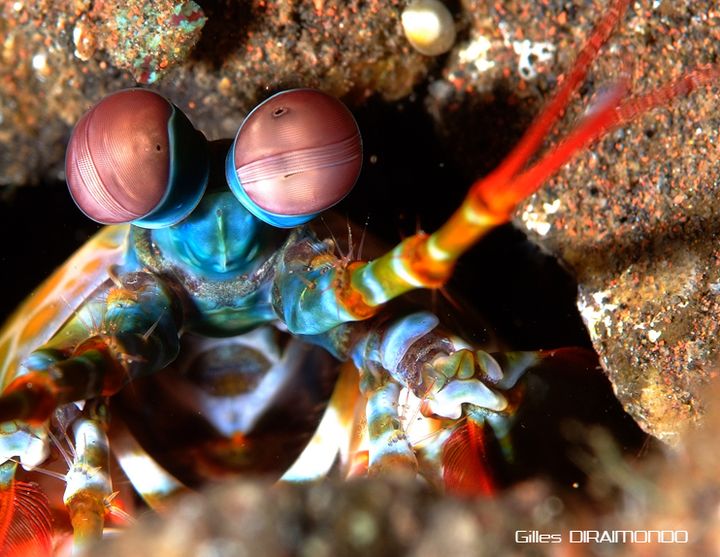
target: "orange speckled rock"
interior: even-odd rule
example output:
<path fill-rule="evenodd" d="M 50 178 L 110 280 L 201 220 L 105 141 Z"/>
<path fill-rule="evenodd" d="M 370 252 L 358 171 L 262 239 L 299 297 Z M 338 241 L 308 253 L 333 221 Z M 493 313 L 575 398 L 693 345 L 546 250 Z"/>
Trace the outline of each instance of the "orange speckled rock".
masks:
<path fill-rule="evenodd" d="M 699 420 L 705 409 L 698 397 L 718 373 L 720 314 L 720 251 L 716 246 L 720 169 L 718 88 L 705 88 L 645 115 L 610 134 L 576 158 L 516 212 L 515 222 L 530 238 L 573 270 L 579 283 L 578 305 L 602 364 L 625 408 L 647 432 L 674 443 L 681 424 Z M 429 87 L 428 105 L 453 151 L 473 163 L 479 175 L 491 169 L 516 140 L 551 93 L 559 76 L 569 65 L 607 2 L 568 5 L 564 2 L 488 2 L 465 0 L 464 6 L 469 25 L 467 40 L 458 42 L 439 80 Z M 602 90 L 622 76 L 630 74 L 634 92 L 649 91 L 699 64 L 717 63 L 720 58 L 720 12 L 714 2 L 680 3 L 646 1 L 632 3 L 614 35 L 603 49 L 579 95 L 572 102 L 556 134 L 547 145 L 568 131 Z"/>
<path fill-rule="evenodd" d="M 233 136 L 245 114 L 270 92 L 297 86 L 314 87 L 352 102 L 377 93 L 389 99 L 404 97 L 425 74 L 432 60 L 414 51 L 404 38 L 400 21 L 401 1 L 295 2 L 258 0 L 247 2 L 214 2 L 201 10 L 192 2 L 175 0 L 118 2 L 108 1 L 52 0 L 4 2 L 0 12 L 0 185 L 17 186 L 62 178 L 63 149 L 71 126 L 89 106 L 110 92 L 144 82 L 155 82 L 155 87 L 187 112 L 194 124 L 212 139 Z"/>

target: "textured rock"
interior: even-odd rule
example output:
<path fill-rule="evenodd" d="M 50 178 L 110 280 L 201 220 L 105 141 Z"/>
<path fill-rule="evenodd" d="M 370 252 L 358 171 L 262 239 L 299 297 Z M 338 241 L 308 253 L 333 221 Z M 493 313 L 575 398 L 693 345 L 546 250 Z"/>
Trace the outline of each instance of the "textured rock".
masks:
<path fill-rule="evenodd" d="M 718 182 L 720 175 L 717 88 L 704 88 L 697 93 L 651 113 L 613 133 L 575 161 L 518 212 L 519 222 L 541 246 L 562 258 L 577 274 L 580 286 L 578 304 L 597 351 L 623 405 L 645 430 L 671 443 L 684 422 L 698 420 L 704 411 L 699 397 L 717 373 L 720 276 L 720 253 L 717 248 Z M 595 83 L 610 82 L 628 56 L 633 56 L 635 90 L 646 90 L 681 74 L 685 68 L 719 59 L 720 14 L 711 3 L 686 5 L 652 11 L 648 8 L 629 14 L 623 24 L 623 30 L 602 57 L 592 78 Z"/>
<path fill-rule="evenodd" d="M 76 23 L 73 32 L 76 56 L 85 62 L 94 56 L 96 46 L 104 51 L 115 68 L 127 70 L 140 83 L 153 83 L 172 67 L 184 63 L 200 37 L 200 31 L 207 20 L 201 8 L 192 1 L 176 2 L 171 1 L 153 2 L 135 0 L 128 2 L 115 2 L 109 1 L 95 2 L 87 14 L 83 14 Z"/>
<path fill-rule="evenodd" d="M 141 82 L 155 82 L 154 87 L 172 99 L 210 139 L 233 136 L 247 111 L 273 91 L 300 86 L 319 88 L 335 96 L 361 100 L 376 92 L 391 100 L 405 96 L 425 73 L 431 59 L 416 53 L 404 39 L 399 19 L 399 1 L 302 2 L 268 1 L 239 2 L 231 0 L 209 3 L 203 11 L 191 1 L 131 2 L 56 0 L 4 2 L 0 10 L 0 61 L 0 185 L 18 186 L 61 178 L 65 143 L 72 125 L 88 107 L 109 92 Z"/>
<path fill-rule="evenodd" d="M 704 411 L 697 397 L 717 373 L 720 272 L 716 247 L 720 158 L 718 145 L 717 88 L 703 88 L 691 96 L 654 111 L 613 132 L 579 156 L 517 211 L 515 223 L 545 250 L 561 259 L 575 273 L 579 283 L 578 304 L 604 368 L 624 406 L 647 432 L 673 443 L 680 423 L 698 420 Z M 464 5 L 470 21 L 467 41 L 458 43 L 441 79 L 430 86 L 429 108 L 461 157 L 471 158 L 480 149 L 496 154 L 495 142 L 507 149 L 551 92 L 559 75 L 568 68 L 606 2 L 567 6 L 566 2 L 505 2 L 492 5 L 468 0 Z M 717 62 L 720 51 L 720 13 L 713 2 L 634 2 L 592 69 L 579 97 L 573 100 L 554 139 L 566 132 L 598 94 L 621 75 L 630 74 L 634 91 L 647 91 L 697 65 Z M 507 121 L 482 106 L 500 106 Z M 484 129 L 492 130 L 487 140 L 477 139 Z M 479 166 L 480 173 L 489 167 L 486 159 Z M 460 122 L 465 122 L 465 132 L 458 132 Z M 492 155 L 489 160 L 496 162 L 502 155 Z"/>

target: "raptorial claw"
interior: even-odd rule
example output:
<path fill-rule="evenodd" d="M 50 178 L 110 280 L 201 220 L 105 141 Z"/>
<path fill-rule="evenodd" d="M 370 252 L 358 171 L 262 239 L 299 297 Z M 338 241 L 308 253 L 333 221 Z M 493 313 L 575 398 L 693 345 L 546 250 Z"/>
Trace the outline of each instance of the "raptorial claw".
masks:
<path fill-rule="evenodd" d="M 423 384 L 430 386 L 423 397 L 422 411 L 425 416 L 437 416 L 454 419 L 459 419 L 463 413 L 462 404 L 468 404 L 496 412 L 502 412 L 508 409 L 508 401 L 497 389 L 505 390 L 513 388 L 521 376 L 530 368 L 540 363 L 545 355 L 540 352 L 513 352 L 500 355 L 503 365 L 492 355 L 482 350 L 472 351 L 464 347 L 450 354 L 441 354 L 423 367 Z"/>
<path fill-rule="evenodd" d="M 479 422 L 469 417 L 466 422 L 458 426 L 445 443 L 442 450 L 442 470 L 444 486 L 446 490 L 457 495 L 470 496 L 491 496 L 496 490 L 496 484 L 492 471 L 491 460 L 488 449 L 488 441 L 492 434 L 489 430 L 489 426 L 483 422 Z"/>
<path fill-rule="evenodd" d="M 450 382 L 443 388 L 437 392 L 428 393 L 423 402 L 422 411 L 425 416 L 438 416 L 453 419 L 459 419 L 462 415 L 462 404 L 470 404 L 493 411 L 502 412 L 508 407 L 508 401 L 501 393 L 494 391 L 477 379 L 455 380 Z"/>

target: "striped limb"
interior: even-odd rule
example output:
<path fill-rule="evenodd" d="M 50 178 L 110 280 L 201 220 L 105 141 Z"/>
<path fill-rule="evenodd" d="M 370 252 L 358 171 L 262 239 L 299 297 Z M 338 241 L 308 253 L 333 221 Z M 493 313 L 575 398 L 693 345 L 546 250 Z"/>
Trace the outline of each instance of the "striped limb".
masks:
<path fill-rule="evenodd" d="M 93 411 L 91 417 L 86 417 L 90 404 L 86 409 L 83 416 L 73 423 L 73 435 L 75 442 L 75 452 L 72 464 L 66 476 L 66 488 L 63 499 L 69 513 L 73 530 L 73 541 L 74 551 L 81 551 L 102 538 L 107 504 L 112 494 L 112 487 L 109 470 L 109 445 L 106 433 L 107 425 L 107 411 L 102 403 L 95 406 L 98 411 Z"/>
<path fill-rule="evenodd" d="M 82 305 L 73 316 L 48 343 L 28 356 L 17 371 L 15 379 L 6 386 L 0 398 L 0 460 L 3 478 L 0 483 L 0 506 L 6 506 L 2 518 L 11 524 L 5 532 L 0 531 L 0 545 L 24 547 L 34 539 L 45 539 L 44 519 L 39 522 L 27 516 L 27 508 L 47 509 L 41 505 L 42 494 L 33 485 L 13 480 L 17 459 L 27 470 L 40 465 L 47 458 L 49 445 L 47 421 L 59 405 L 111 395 L 134 377 L 163 367 L 175 357 L 178 349 L 178 326 L 170 295 L 155 278 L 144 273 L 131 273 L 117 277 L 117 284 L 104 288 Z M 75 424 L 76 451 L 68 476 L 64 499 L 70 513 L 76 546 L 81 547 L 102 535 L 106 501 L 111 492 L 107 467 L 108 454 L 104 420 L 99 414 L 82 419 Z M 13 536 L 16 529 L 32 528 L 18 540 Z"/>
<path fill-rule="evenodd" d="M 489 496 L 495 494 L 498 483 L 498 470 L 513 458 L 509 432 L 523 392 L 515 387 L 518 379 L 530 368 L 547 364 L 569 363 L 567 359 L 553 362 L 554 352 L 510 352 L 493 356 L 484 351 L 461 348 L 458 341 L 451 341 L 455 349 L 450 354 L 435 353 L 427 348 L 436 342 L 433 332 L 428 332 L 407 346 L 407 352 L 392 370 L 360 369 L 360 381 L 366 398 L 367 474 L 408 473 L 424 477 L 431 485 L 463 496 Z M 379 358 L 389 364 L 397 348 L 391 348 L 393 334 L 410 322 L 422 320 L 423 314 L 417 314 L 400 320 L 389 327 L 381 334 Z M 422 366 L 422 389 L 408 379 L 406 363 L 417 358 Z M 405 398 L 400 395 L 402 387 L 414 392 Z M 429 357 L 423 364 L 422 352 Z"/>
<path fill-rule="evenodd" d="M 509 425 L 513 422 L 512 408 L 506 408 L 506 412 L 499 412 L 467 403 L 461 404 L 461 416 L 456 419 L 423 416 L 424 401 L 410 396 L 402 397 L 400 384 L 386 376 L 385 382 L 378 384 L 370 373 L 364 384 L 373 386 L 366 393 L 366 458 L 362 467 L 358 469 L 358 455 L 350 455 L 355 459 L 349 462 L 349 474 L 386 475 L 407 474 L 413 476 L 419 475 L 436 488 L 463 495 L 491 496 L 496 490 L 497 470 L 507 458 L 500 445 L 509 443 Z M 369 372 L 360 369 L 361 377 Z"/>
<path fill-rule="evenodd" d="M 366 391 L 367 400 L 366 414 L 369 445 L 368 450 L 368 474 L 372 475 L 381 474 L 417 474 L 418 467 L 413 448 L 407 438 L 399 414 L 399 396 L 401 387 L 396 381 L 387 380 Z M 360 370 L 361 376 L 368 372 Z M 367 386 L 370 381 L 362 381 Z"/>
<path fill-rule="evenodd" d="M 117 278 L 120 286 L 107 288 L 85 303 L 48 343 L 29 355 L 22 364 L 15 379 L 7 385 L 0 397 L 0 422 L 19 420 L 32 425 L 42 425 L 59 405 L 71 402 L 112 395 L 133 378 L 163 368 L 176 357 L 179 347 L 178 340 L 179 320 L 172 296 L 156 278 L 146 273 L 131 273 Z M 0 458 L 6 455 L 0 441 Z"/>
<path fill-rule="evenodd" d="M 106 434 L 107 414 L 103 403 L 93 402 L 86 405 L 81 417 L 73 423 L 73 434 L 75 445 L 72 460 L 65 478 L 66 488 L 63 499 L 68 510 L 73 530 L 74 551 L 81 551 L 102 537 L 107 504 L 112 492 L 109 470 L 109 458 L 108 441 Z M 52 524 L 48 499 L 37 484 L 14 480 L 16 463 L 10 460 L 0 466 L 0 554 L 11 557 L 28 555 L 49 556 L 52 551 Z"/>
<path fill-rule="evenodd" d="M 170 294 L 153 276 L 143 273 L 131 273 L 117 278 L 122 287 L 107 287 L 82 305 L 74 315 L 48 343 L 28 356 L 17 371 L 15 379 L 7 385 L 0 398 L 0 463 L 17 457 L 25 467 L 37 466 L 46 458 L 49 443 L 46 431 L 47 420 L 59 405 L 113 394 L 134 377 L 152 372 L 166 366 L 177 355 L 179 321 Z"/>

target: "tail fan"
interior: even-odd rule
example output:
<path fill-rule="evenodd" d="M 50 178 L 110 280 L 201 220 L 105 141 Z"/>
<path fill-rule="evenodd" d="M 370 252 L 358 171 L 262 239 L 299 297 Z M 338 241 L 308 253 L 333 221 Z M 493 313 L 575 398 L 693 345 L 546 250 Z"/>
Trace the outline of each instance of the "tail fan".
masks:
<path fill-rule="evenodd" d="M 464 496 L 492 496 L 496 491 L 496 486 L 490 466 L 490 460 L 487 447 L 489 433 L 486 425 L 467 418 L 450 436 L 444 446 L 442 454 L 443 470 L 443 481 L 448 492 Z"/>
<path fill-rule="evenodd" d="M 0 489 L 0 555 L 7 557 L 48 557 L 52 555 L 52 522 L 48 499 L 37 484 L 18 481 L 13 481 L 8 488 Z"/>

